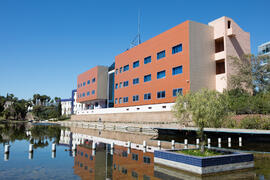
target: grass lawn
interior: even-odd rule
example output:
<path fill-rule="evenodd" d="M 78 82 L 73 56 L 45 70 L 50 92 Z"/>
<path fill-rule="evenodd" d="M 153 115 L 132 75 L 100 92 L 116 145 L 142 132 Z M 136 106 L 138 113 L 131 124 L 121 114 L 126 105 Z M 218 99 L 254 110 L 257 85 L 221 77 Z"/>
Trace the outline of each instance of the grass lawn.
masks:
<path fill-rule="evenodd" d="M 218 152 L 211 150 L 207 149 L 206 148 L 204 153 L 202 153 L 200 149 L 189 149 L 191 150 L 187 150 L 175 151 L 178 153 L 189 155 L 197 156 L 206 157 L 211 156 L 224 155 L 225 153 Z"/>

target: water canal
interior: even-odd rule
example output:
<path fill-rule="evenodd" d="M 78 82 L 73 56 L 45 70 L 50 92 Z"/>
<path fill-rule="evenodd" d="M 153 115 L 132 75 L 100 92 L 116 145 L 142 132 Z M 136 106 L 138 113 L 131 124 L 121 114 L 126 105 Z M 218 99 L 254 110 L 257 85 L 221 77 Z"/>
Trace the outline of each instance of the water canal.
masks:
<path fill-rule="evenodd" d="M 15 124 L 0 124 L 0 155 L 0 179 L 76 179 L 129 179 L 158 180 L 162 179 L 166 180 L 175 179 L 173 180 L 188 179 L 220 179 L 270 179 L 270 147 L 266 137 L 258 137 L 256 142 L 256 137 L 244 137 L 248 141 L 243 141 L 243 146 L 239 147 L 236 143 L 232 143 L 231 148 L 264 152 L 255 154 L 255 168 L 251 170 L 200 177 L 184 172 L 170 168 L 154 164 L 153 159 L 153 154 L 151 150 L 142 150 L 134 148 L 129 149 L 126 147 L 115 144 L 113 151 L 106 140 L 113 139 L 118 142 L 129 140 L 133 142 L 138 143 L 145 139 L 150 146 L 152 142 L 156 143 L 156 139 L 161 139 L 164 145 L 166 140 L 170 141 L 172 139 L 181 142 L 185 137 L 189 137 L 190 142 L 194 141 L 195 135 L 190 132 L 182 132 L 176 135 L 160 135 L 156 137 L 138 134 L 137 135 L 124 133 L 74 128 L 67 128 L 54 125 L 38 125 L 17 123 Z M 95 150 L 91 149 L 93 141 L 82 141 L 82 137 L 91 136 L 97 144 Z M 9 143 L 10 149 L 8 154 L 4 154 L 4 145 Z M 238 135 L 227 134 L 221 134 L 225 137 L 230 136 L 235 139 Z M 52 144 L 56 142 L 56 152 L 52 151 Z M 219 134 L 209 134 L 214 139 L 221 135 Z M 75 141 L 77 145 L 76 151 L 71 150 Z M 29 144 L 33 144 L 33 152 L 29 152 Z M 227 148 L 225 140 L 222 145 Z M 73 138 L 70 137 L 73 133 Z"/>

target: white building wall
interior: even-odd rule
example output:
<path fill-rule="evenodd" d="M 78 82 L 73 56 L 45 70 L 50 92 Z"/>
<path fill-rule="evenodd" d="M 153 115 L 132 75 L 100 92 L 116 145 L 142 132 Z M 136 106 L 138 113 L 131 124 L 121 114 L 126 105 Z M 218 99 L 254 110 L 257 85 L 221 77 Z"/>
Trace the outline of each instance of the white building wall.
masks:
<path fill-rule="evenodd" d="M 62 101 L 61 104 L 62 111 L 62 115 L 71 115 L 71 101 Z"/>

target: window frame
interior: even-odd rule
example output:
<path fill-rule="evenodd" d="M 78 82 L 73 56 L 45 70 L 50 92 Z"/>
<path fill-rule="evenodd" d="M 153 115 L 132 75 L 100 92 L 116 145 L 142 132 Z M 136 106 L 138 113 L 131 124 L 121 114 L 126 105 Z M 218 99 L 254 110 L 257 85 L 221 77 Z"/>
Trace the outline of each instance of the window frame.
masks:
<path fill-rule="evenodd" d="M 164 90 L 162 91 L 158 91 L 157 94 L 157 99 L 162 99 L 166 98 L 166 91 Z M 163 95 L 164 95 L 164 96 L 163 97 Z"/>
<path fill-rule="evenodd" d="M 144 58 L 144 64 L 148 64 L 151 63 L 152 60 L 150 59 L 152 59 L 151 56 L 148 56 Z"/>
<path fill-rule="evenodd" d="M 157 79 L 164 79 L 166 77 L 166 70 L 162 70 L 162 71 L 157 72 Z M 161 76 L 161 75 L 163 75 Z M 160 74 L 159 74 L 160 73 Z M 162 73 L 162 74 L 161 73 Z M 164 73 L 164 74 L 163 73 Z M 160 77 L 159 76 L 160 76 Z"/>
<path fill-rule="evenodd" d="M 172 74 L 173 76 L 178 75 L 183 73 L 183 66 L 181 65 L 179 66 L 173 67 L 172 70 Z M 176 73 L 176 69 L 179 68 L 180 70 L 180 72 Z"/>
<path fill-rule="evenodd" d="M 150 82 L 152 80 L 151 75 L 152 74 L 147 74 L 149 75 L 145 75 L 144 78 L 144 82 Z M 150 79 L 147 79 L 147 77 L 150 77 Z"/>
<path fill-rule="evenodd" d="M 174 89 L 173 90 L 173 97 L 177 97 L 179 94 L 183 95 L 183 88 L 176 88 Z"/>
<path fill-rule="evenodd" d="M 140 66 L 140 61 L 138 60 L 134 62 L 133 63 L 133 69 L 134 69 Z"/>
<path fill-rule="evenodd" d="M 157 53 L 157 60 L 159 60 L 166 57 L 166 50 L 163 50 Z"/>
<path fill-rule="evenodd" d="M 172 47 L 172 54 L 176 54 L 183 51 L 183 48 L 182 43 L 179 44 Z"/>

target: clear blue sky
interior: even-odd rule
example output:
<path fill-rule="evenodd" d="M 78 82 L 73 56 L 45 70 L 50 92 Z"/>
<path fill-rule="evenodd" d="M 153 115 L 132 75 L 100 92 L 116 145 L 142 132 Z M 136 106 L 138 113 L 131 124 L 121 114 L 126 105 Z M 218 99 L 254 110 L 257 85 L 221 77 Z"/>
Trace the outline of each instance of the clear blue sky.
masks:
<path fill-rule="evenodd" d="M 191 20 L 207 24 L 208 22 L 213 20 L 222 16 L 227 16 L 232 18 L 246 31 L 251 32 L 251 43 L 252 53 L 256 54 L 258 45 L 270 40 L 270 16 L 269 12 L 270 0 L 243 1 L 231 0 L 223 1 L 207 0 L 199 1 L 195 0 L 191 1 L 177 0 L 135 0 L 137 1 L 125 0 L 122 1 L 112 0 L 103 1 L 95 0 L 0 0 L 0 95 L 5 95 L 9 92 L 20 98 L 30 98 L 35 93 L 45 94 L 53 97 L 58 96 L 64 98 L 70 97 L 71 90 L 76 88 L 76 81 L 77 75 L 96 65 L 109 65 L 113 63 L 114 57 L 128 48 L 130 43 L 137 33 L 137 17 L 139 7 L 141 11 L 141 24 L 142 40 L 144 41 L 161 33 L 186 20 Z"/>

